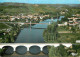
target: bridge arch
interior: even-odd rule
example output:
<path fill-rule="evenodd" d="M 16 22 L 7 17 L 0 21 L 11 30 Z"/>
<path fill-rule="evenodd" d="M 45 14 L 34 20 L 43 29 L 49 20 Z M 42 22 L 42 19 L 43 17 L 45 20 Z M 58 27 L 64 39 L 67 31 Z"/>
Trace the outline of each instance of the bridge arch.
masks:
<path fill-rule="evenodd" d="M 1 48 L 1 49 L 8 46 L 13 48 L 14 51 L 17 51 L 15 49 L 17 48 L 11 45 L 3 45 Z"/>
<path fill-rule="evenodd" d="M 37 45 L 33 45 L 29 47 L 29 49 L 34 46 L 41 48 L 41 47 Z"/>
<path fill-rule="evenodd" d="M 40 46 L 34 45 L 29 48 L 29 52 L 32 54 L 38 54 L 42 51 L 41 50 Z M 35 51 L 37 52 L 34 52 Z"/>
<path fill-rule="evenodd" d="M 9 45 L 3 45 L 2 48 L 7 47 L 8 46 L 13 48 L 13 46 Z"/>
<path fill-rule="evenodd" d="M 20 46 L 17 46 L 15 50 L 17 50 L 15 52 L 21 55 L 25 54 L 26 52 L 27 54 L 27 47 L 23 45 L 18 45 Z"/>
<path fill-rule="evenodd" d="M 11 46 L 5 46 L 1 48 L 6 51 L 3 52 L 8 55 L 10 55 L 14 53 L 14 48 Z M 9 49 L 10 49 L 10 50 L 9 51 Z"/>
<path fill-rule="evenodd" d="M 50 46 L 52 45 L 45 45 L 43 48 L 42 52 L 47 55 L 48 55 L 49 51 L 48 48 L 52 47 Z"/>
<path fill-rule="evenodd" d="M 72 46 L 72 44 L 68 43 L 70 44 L 62 43 L 62 45 L 68 47 L 68 48 Z"/>

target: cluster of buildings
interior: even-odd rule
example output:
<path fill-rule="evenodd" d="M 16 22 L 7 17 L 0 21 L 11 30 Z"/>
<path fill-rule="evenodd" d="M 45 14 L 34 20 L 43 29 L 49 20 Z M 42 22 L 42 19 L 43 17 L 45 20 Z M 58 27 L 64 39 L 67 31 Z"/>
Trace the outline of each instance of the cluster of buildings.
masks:
<path fill-rule="evenodd" d="M 68 9 L 66 9 L 60 12 L 61 15 L 67 14 L 65 13 L 68 12 Z"/>
<path fill-rule="evenodd" d="M 22 15 L 12 16 L 2 16 L 1 15 L 2 19 L 0 17 L 1 22 L 2 20 L 5 21 L 3 20 L 10 21 L 15 21 L 17 19 L 18 20 L 22 19 L 26 20 L 27 23 L 29 21 L 27 20 L 32 20 L 36 21 L 40 19 L 41 20 L 46 17 L 49 17 L 49 15 L 27 15 L 25 16 L 21 14 Z"/>
<path fill-rule="evenodd" d="M 68 22 L 64 22 L 63 24 L 58 24 L 58 26 L 64 26 L 68 25 Z"/>
<path fill-rule="evenodd" d="M 80 24 L 80 14 L 75 14 L 77 15 L 74 15 L 70 18 L 68 18 L 69 22 L 70 27 L 71 26 L 74 26 L 78 24 Z"/>
<path fill-rule="evenodd" d="M 24 15 L 20 16 L 19 15 L 17 16 L 8 16 L 11 18 L 7 20 L 10 21 L 8 20 L 13 21 L 15 21 L 15 19 L 19 19 L 17 20 L 21 19 L 25 19 L 27 23 L 28 21 L 28 19 L 36 21 L 39 19 L 41 20 L 46 17 L 49 17 L 49 15 L 32 15 L 22 16 Z"/>
<path fill-rule="evenodd" d="M 79 29 L 80 27 L 80 14 L 76 14 L 76 15 L 71 16 L 73 17 L 68 18 L 68 22 L 64 22 L 63 24 L 58 24 L 58 26 L 66 26 L 67 25 L 72 26 L 79 25 Z"/>
<path fill-rule="evenodd" d="M 34 21 L 38 21 L 40 18 L 41 22 L 43 18 L 48 17 L 50 16 L 48 15 L 27 15 L 27 17 L 26 15 L 27 19 L 34 20 Z"/>

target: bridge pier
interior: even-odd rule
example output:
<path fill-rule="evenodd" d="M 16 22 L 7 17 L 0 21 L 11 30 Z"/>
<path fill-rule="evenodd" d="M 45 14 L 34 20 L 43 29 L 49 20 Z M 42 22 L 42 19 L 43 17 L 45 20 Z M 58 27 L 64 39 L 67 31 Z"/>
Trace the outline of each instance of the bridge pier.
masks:
<path fill-rule="evenodd" d="M 2 47 L 4 46 L 0 46 L 0 49 L 4 48 Z"/>
<path fill-rule="evenodd" d="M 31 46 L 32 45 L 28 45 L 24 46 L 28 49 L 26 50 L 29 51 Z"/>
<path fill-rule="evenodd" d="M 16 51 L 16 47 L 13 47 L 13 50 Z"/>
<path fill-rule="evenodd" d="M 54 44 L 54 47 L 57 47 L 61 44 Z M 51 44 L 51 46 L 52 46 L 52 45 Z"/>
<path fill-rule="evenodd" d="M 27 47 L 27 51 L 29 51 L 29 47 Z"/>
<path fill-rule="evenodd" d="M 64 44 L 61 44 L 69 48 L 69 47 L 73 45 L 71 44 L 62 43 Z"/>
<path fill-rule="evenodd" d="M 30 22 L 30 31 L 31 29 L 31 20 Z"/>
<path fill-rule="evenodd" d="M 40 50 L 43 51 L 43 47 L 40 47 Z"/>

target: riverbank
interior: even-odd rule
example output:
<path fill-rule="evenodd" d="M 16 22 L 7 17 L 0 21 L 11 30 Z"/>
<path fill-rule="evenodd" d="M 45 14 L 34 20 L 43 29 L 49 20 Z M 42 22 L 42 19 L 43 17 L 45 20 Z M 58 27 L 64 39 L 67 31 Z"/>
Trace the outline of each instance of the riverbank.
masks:
<path fill-rule="evenodd" d="M 39 52 L 41 53 L 35 55 L 30 53 L 31 52 L 27 52 L 23 55 L 18 54 L 15 52 L 10 56 L 15 56 L 13 57 L 18 56 L 47 56 L 49 55 L 45 55 L 43 52 Z M 4 56 L 8 57 L 10 55 L 5 55 L 2 57 L 6 57 Z"/>
<path fill-rule="evenodd" d="M 16 36 L 15 34 L 15 37 L 14 42 L 15 42 L 18 36 L 22 29 L 20 29 L 17 34 Z"/>
<path fill-rule="evenodd" d="M 3 38 L 4 41 L 2 42 L 7 43 L 14 43 L 16 41 L 17 37 L 21 31 L 20 27 L 19 26 L 15 26 L 11 25 L 12 27 L 10 31 L 11 32 L 9 32 L 3 36 L 7 39 L 4 40 Z M 0 55 L 4 55 L 4 53 L 8 47 L 0 50 Z"/>

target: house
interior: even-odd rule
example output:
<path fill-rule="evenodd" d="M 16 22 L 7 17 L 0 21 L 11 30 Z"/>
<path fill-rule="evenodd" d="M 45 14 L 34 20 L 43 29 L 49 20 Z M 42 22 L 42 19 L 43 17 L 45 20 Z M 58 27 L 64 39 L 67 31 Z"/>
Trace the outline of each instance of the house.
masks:
<path fill-rule="evenodd" d="M 69 25 L 72 26 L 79 24 L 80 20 L 80 18 L 76 17 L 70 17 L 72 18 L 68 18 L 69 22 Z"/>
<path fill-rule="evenodd" d="M 10 16 L 10 21 L 14 21 L 15 19 L 15 17 L 14 16 Z"/>
<path fill-rule="evenodd" d="M 26 22 L 28 22 L 28 19 L 26 19 Z"/>
<path fill-rule="evenodd" d="M 58 24 L 58 26 L 64 26 L 69 25 L 67 24 L 69 23 L 65 22 L 62 24 Z"/>
<path fill-rule="evenodd" d="M 60 14 L 65 14 L 67 12 L 61 11 Z"/>

